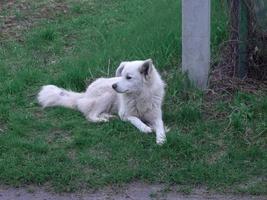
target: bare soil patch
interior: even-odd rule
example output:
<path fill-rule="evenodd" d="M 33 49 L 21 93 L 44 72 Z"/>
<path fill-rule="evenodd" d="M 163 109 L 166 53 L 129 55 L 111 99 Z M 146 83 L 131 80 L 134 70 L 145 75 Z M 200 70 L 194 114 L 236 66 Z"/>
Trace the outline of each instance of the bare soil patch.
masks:
<path fill-rule="evenodd" d="M 3 200 L 105 200 L 122 200 L 126 199 L 133 200 L 149 200 L 153 199 L 162 200 L 208 200 L 206 199 L 215 200 L 266 200 L 267 196 L 260 196 L 223 194 L 216 193 L 208 191 L 202 188 L 194 189 L 189 194 L 181 193 L 181 186 L 175 186 L 167 187 L 161 184 L 149 184 L 137 182 L 133 182 L 135 183 L 128 184 L 122 187 L 107 187 L 99 190 L 93 191 L 85 191 L 77 193 L 58 193 L 50 192 L 43 188 L 28 186 L 24 188 L 20 188 L 0 187 L 0 199 Z"/>
<path fill-rule="evenodd" d="M 69 10 L 68 6 L 64 1 L 50 0 L 44 3 L 41 1 L 33 2 L 29 0 L 23 0 L 19 1 L 11 0 L 4 0 L 0 6 L 0 38 L 11 38 L 20 39 L 21 33 L 39 22 L 44 19 L 48 19 L 51 20 L 60 15 L 67 14 Z"/>

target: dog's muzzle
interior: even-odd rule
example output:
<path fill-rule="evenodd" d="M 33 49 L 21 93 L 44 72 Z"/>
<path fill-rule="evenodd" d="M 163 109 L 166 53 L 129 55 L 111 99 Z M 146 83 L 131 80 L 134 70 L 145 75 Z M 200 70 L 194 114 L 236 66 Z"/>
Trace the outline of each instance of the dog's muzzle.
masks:
<path fill-rule="evenodd" d="M 115 91 L 117 88 L 117 84 L 113 84 L 112 87 Z"/>
<path fill-rule="evenodd" d="M 127 93 L 128 91 L 129 90 L 123 91 L 121 91 L 121 90 L 116 83 L 112 85 L 112 88 L 118 93 Z"/>

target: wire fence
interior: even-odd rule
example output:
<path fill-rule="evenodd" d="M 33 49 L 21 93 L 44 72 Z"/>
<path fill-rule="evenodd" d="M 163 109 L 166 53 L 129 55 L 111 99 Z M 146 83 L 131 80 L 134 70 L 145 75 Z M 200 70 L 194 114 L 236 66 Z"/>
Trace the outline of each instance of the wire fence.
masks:
<path fill-rule="evenodd" d="M 228 0 L 230 12 L 230 40 L 229 47 L 228 64 L 232 67 L 231 74 L 240 78 L 250 77 L 259 80 L 267 80 L 267 0 Z"/>
<path fill-rule="evenodd" d="M 209 87 L 213 94 L 227 94 L 228 97 L 232 96 L 235 92 L 240 91 L 252 92 L 263 91 L 267 92 L 267 0 L 222 0 L 222 2 L 227 2 L 229 10 L 229 39 L 221 44 L 219 48 L 220 54 L 219 62 L 216 62 L 211 71 L 209 79 Z"/>

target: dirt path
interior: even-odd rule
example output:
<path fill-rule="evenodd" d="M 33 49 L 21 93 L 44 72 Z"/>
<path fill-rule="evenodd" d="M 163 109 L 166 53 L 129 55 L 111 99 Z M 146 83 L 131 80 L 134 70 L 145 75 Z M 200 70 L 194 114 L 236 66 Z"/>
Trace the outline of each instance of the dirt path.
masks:
<path fill-rule="evenodd" d="M 170 188 L 163 185 L 150 185 L 142 183 L 131 183 L 124 187 L 120 188 L 113 188 L 109 187 L 98 191 L 90 192 L 68 193 L 59 194 L 51 192 L 49 192 L 42 188 L 32 187 L 20 188 L 0 187 L 0 199 L 3 200 L 125 200 L 148 200 L 152 199 L 159 200 L 267 200 L 267 196 L 253 196 L 227 195 L 212 193 L 210 193 L 203 189 L 196 189 L 189 195 L 179 193 L 177 190 L 179 190 L 178 186 Z"/>

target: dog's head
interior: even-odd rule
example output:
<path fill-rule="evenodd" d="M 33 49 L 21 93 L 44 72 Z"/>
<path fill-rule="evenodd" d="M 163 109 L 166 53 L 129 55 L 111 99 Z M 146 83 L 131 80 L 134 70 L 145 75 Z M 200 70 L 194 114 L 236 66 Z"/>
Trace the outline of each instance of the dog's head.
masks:
<path fill-rule="evenodd" d="M 111 86 L 113 87 L 113 88 L 116 92 L 121 93 L 129 93 L 127 94 L 133 93 L 137 93 L 141 91 L 144 85 L 144 84 L 148 83 L 151 79 L 152 74 L 154 69 L 154 67 L 153 63 L 151 59 L 146 59 L 148 60 L 140 61 L 130 61 L 122 62 L 119 66 L 116 71 L 116 77 L 120 77 L 119 81 Z"/>

